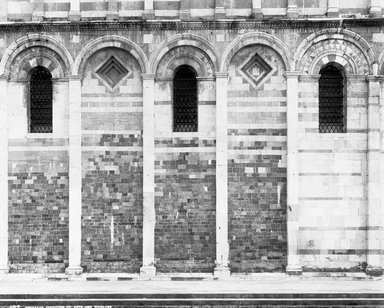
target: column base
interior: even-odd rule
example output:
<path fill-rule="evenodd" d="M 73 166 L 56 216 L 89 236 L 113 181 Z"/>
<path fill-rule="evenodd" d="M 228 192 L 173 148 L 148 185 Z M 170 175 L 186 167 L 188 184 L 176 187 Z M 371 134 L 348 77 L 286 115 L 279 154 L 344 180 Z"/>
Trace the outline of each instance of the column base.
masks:
<path fill-rule="evenodd" d="M 372 7 L 369 9 L 369 13 L 370 17 L 377 18 L 383 17 L 382 16 L 382 11 L 381 7 Z"/>
<path fill-rule="evenodd" d="M 81 17 L 81 13 L 77 11 L 70 11 L 68 17 L 70 21 L 80 21 Z"/>
<path fill-rule="evenodd" d="M 83 272 L 83 268 L 81 267 L 68 267 L 67 269 L 66 267 L 65 273 L 68 275 L 74 276 L 75 275 L 81 275 Z"/>
<path fill-rule="evenodd" d="M 155 18 L 154 10 L 145 10 L 142 15 L 142 18 L 146 20 L 154 20 Z"/>
<path fill-rule="evenodd" d="M 215 277 L 219 279 L 229 279 L 231 274 L 230 270 L 228 266 L 217 266 L 214 270 L 214 277 Z"/>
<path fill-rule="evenodd" d="M 327 17 L 330 18 L 338 18 L 339 16 L 339 10 L 336 8 L 331 8 L 329 9 L 328 9 L 327 13 Z"/>
<path fill-rule="evenodd" d="M 107 12 L 106 16 L 106 20 L 118 20 L 119 16 L 118 12 L 116 11 L 111 11 Z"/>
<path fill-rule="evenodd" d="M 156 267 L 154 266 L 142 266 L 140 269 L 140 277 L 145 278 L 152 278 L 156 276 Z"/>
<path fill-rule="evenodd" d="M 295 276 L 302 275 L 302 267 L 299 265 L 288 265 L 286 268 L 286 274 L 287 274 L 291 276 Z"/>
<path fill-rule="evenodd" d="M 8 268 L 10 267 L 5 266 L 7 267 L 0 267 L 0 276 L 3 275 L 4 275 L 8 274 L 10 269 Z"/>
<path fill-rule="evenodd" d="M 384 271 L 382 267 L 378 266 L 368 266 L 365 271 L 366 274 L 372 276 L 377 277 L 382 276 Z"/>

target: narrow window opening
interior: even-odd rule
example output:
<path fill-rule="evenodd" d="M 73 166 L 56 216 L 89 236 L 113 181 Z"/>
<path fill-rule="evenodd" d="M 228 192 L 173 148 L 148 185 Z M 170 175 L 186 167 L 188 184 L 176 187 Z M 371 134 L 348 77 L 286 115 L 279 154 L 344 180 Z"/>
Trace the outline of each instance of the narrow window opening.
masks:
<path fill-rule="evenodd" d="M 320 71 L 319 88 L 319 133 L 341 133 L 345 132 L 345 117 L 344 90 L 344 79 L 341 70 L 332 65 L 328 65 Z"/>
<path fill-rule="evenodd" d="M 29 85 L 29 129 L 30 133 L 52 133 L 53 129 L 52 120 L 52 76 L 50 72 L 44 67 L 38 66 L 31 71 Z"/>
<path fill-rule="evenodd" d="M 184 65 L 179 67 L 174 76 L 173 83 L 173 132 L 197 132 L 198 126 L 197 92 L 197 83 L 196 74 L 191 67 Z"/>

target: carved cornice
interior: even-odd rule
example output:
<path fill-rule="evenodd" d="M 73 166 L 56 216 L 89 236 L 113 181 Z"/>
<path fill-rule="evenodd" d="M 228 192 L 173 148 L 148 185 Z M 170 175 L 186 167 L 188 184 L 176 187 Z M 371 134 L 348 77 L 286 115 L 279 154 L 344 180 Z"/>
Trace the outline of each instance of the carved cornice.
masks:
<path fill-rule="evenodd" d="M 244 20 L 208 21 L 144 21 L 125 21 L 41 21 L 37 23 L 33 22 L 12 22 L 0 24 L 0 31 L 28 31 L 32 32 L 69 31 L 92 31 L 90 30 L 105 31 L 127 30 L 136 31 L 151 31 L 172 30 L 176 31 L 195 30 L 237 30 L 241 29 L 252 30 L 285 29 L 305 29 L 309 28 L 313 29 L 332 28 L 371 27 L 384 26 L 384 18 L 367 19 L 301 19 L 297 20 L 276 18 L 274 19 L 264 19 L 260 21 Z"/>

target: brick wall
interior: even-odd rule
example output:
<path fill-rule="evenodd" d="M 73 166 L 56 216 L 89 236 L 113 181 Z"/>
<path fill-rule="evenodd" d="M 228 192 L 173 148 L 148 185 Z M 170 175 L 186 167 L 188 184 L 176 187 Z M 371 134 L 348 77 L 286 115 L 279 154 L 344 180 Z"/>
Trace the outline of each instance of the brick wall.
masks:
<path fill-rule="evenodd" d="M 242 48 L 233 58 L 229 66 L 228 115 L 229 159 L 228 164 L 229 188 L 229 225 L 230 267 L 233 272 L 266 271 L 282 271 L 286 264 L 286 247 L 287 243 L 286 222 L 286 84 L 283 75 L 285 71 L 284 65 L 277 54 L 269 48 L 260 46 Z M 265 73 L 264 78 L 258 79 L 257 76 L 263 76 L 263 69 Z M 255 58 L 256 53 L 259 57 Z"/>
<path fill-rule="evenodd" d="M 68 157 L 66 151 L 50 151 L 48 147 L 56 145 L 62 146 L 66 144 L 65 140 L 40 139 L 36 140 L 31 139 L 26 142 L 19 140 L 15 140 L 10 143 L 9 167 L 9 252 L 12 271 L 23 272 L 41 272 L 41 265 L 51 272 L 64 271 L 64 264 L 68 259 Z M 16 150 L 21 146 L 31 148 L 26 152 Z M 40 147 L 44 144 L 45 148 Z"/>

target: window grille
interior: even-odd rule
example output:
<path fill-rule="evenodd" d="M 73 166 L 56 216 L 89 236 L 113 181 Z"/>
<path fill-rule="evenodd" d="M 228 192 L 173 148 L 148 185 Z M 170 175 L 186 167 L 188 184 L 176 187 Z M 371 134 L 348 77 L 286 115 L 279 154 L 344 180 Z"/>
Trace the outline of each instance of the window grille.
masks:
<path fill-rule="evenodd" d="M 320 72 L 319 87 L 319 133 L 341 133 L 345 131 L 345 119 L 344 96 L 344 82 L 342 73 L 339 69 L 331 65 L 324 67 Z"/>
<path fill-rule="evenodd" d="M 197 81 L 195 72 L 188 66 L 181 66 L 175 74 L 173 82 L 173 128 L 174 132 L 196 132 L 197 130 L 198 111 L 197 108 Z"/>
<path fill-rule="evenodd" d="M 38 66 L 31 72 L 29 85 L 30 89 L 29 111 L 29 115 L 30 133 L 52 133 L 52 76 L 48 70 L 43 67 Z"/>

